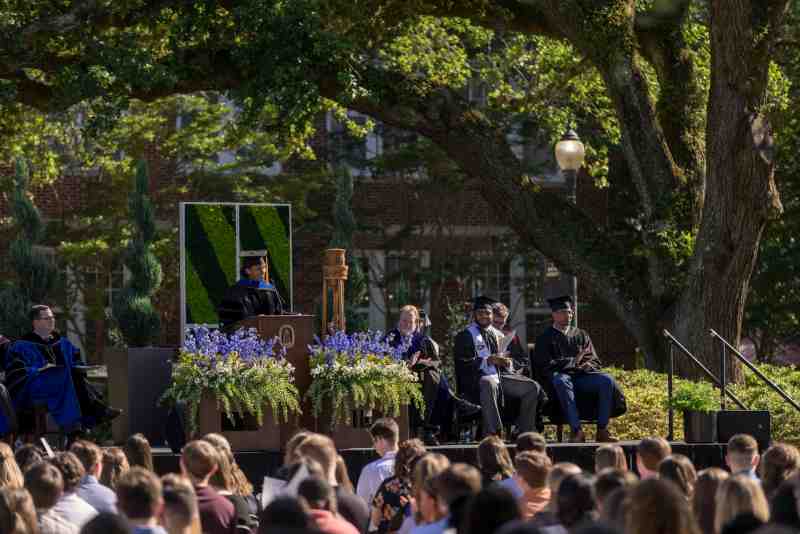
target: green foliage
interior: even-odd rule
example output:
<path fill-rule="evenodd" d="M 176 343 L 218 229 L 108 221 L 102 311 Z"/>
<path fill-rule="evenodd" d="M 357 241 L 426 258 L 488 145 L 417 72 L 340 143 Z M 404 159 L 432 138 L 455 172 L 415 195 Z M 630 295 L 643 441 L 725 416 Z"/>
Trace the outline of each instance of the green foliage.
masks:
<path fill-rule="evenodd" d="M 31 328 L 27 318 L 27 310 L 34 304 L 48 304 L 47 299 L 52 296 L 57 284 L 57 273 L 50 258 L 39 248 L 43 243 L 45 229 L 40 213 L 30 198 L 28 168 L 24 160 L 18 159 L 16 163 L 13 195 L 10 207 L 14 222 L 18 229 L 17 236 L 11 243 L 9 252 L 10 262 L 16 277 L 13 283 L 0 290 L 0 328 L 6 335 L 19 336 Z"/>
<path fill-rule="evenodd" d="M 719 396 L 712 385 L 707 382 L 682 382 L 673 390 L 673 398 L 671 404 L 674 410 L 683 412 L 686 411 L 711 412 L 719 409 Z"/>
<path fill-rule="evenodd" d="M 137 170 L 134 188 L 129 197 L 129 211 L 134 224 L 135 232 L 127 248 L 125 263 L 131 273 L 130 281 L 123 290 L 114 304 L 115 317 L 126 342 L 130 346 L 147 346 L 158 340 L 160 329 L 160 318 L 150 299 L 160 286 L 162 278 L 161 265 L 151 249 L 155 235 L 155 224 L 153 207 L 148 197 L 149 182 L 145 162 L 140 162 Z"/>

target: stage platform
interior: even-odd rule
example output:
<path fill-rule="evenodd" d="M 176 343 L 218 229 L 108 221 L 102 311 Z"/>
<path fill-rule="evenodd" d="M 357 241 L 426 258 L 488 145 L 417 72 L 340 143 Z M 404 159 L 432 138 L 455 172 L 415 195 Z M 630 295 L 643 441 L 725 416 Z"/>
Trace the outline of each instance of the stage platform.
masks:
<path fill-rule="evenodd" d="M 243 451 L 235 454 L 236 460 L 249 479 L 257 488 L 264 476 L 273 474 L 282 464 L 282 453 L 266 451 Z M 688 444 L 683 442 L 671 442 L 673 452 L 685 455 L 691 459 L 698 471 L 707 467 L 724 467 L 725 444 L 715 443 Z M 566 443 L 550 443 L 546 449 L 553 462 L 573 462 L 588 472 L 593 472 L 595 450 L 601 444 L 593 443 L 580 444 Z M 452 462 L 477 463 L 477 442 L 469 444 L 452 444 L 430 447 L 428 451 L 441 453 L 448 457 Z M 344 449 L 339 451 L 346 462 L 351 479 L 355 485 L 359 474 L 364 465 L 378 457 L 372 449 Z M 179 471 L 179 456 L 164 448 L 153 449 L 155 469 L 161 474 Z M 629 466 L 635 470 L 635 448 L 639 441 L 619 442 L 625 451 Z M 510 443 L 509 448 L 513 457 L 515 447 Z"/>

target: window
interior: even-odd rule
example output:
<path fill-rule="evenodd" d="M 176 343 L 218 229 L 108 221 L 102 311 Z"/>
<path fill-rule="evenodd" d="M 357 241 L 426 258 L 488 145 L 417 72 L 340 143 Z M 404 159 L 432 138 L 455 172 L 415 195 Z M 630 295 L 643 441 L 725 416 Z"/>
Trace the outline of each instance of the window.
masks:
<path fill-rule="evenodd" d="M 492 297 L 510 306 L 511 304 L 511 271 L 510 260 L 495 261 L 490 254 L 481 254 L 473 264 L 470 275 L 473 297 L 484 295 Z"/>

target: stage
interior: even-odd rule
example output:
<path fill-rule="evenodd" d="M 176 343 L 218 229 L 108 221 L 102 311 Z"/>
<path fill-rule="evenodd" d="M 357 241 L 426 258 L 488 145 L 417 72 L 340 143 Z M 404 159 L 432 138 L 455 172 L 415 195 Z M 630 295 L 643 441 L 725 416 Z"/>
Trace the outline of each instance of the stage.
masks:
<path fill-rule="evenodd" d="M 235 453 L 237 462 L 258 491 L 264 476 L 273 474 L 282 462 L 282 453 L 265 451 L 245 451 Z M 707 467 L 725 467 L 724 461 L 725 443 L 698 443 L 671 442 L 673 453 L 683 454 L 691 459 L 698 471 Z M 572 462 L 591 473 L 594 468 L 594 452 L 600 444 L 594 443 L 579 444 L 567 443 L 550 443 L 546 449 L 553 462 Z M 476 464 L 477 454 L 477 442 L 468 444 L 453 444 L 429 447 L 428 451 L 442 453 L 452 461 Z M 364 465 L 378 457 L 372 449 L 344 449 L 339 451 L 346 462 L 351 479 L 355 485 L 359 474 Z M 156 471 L 161 474 L 179 471 L 179 457 L 166 448 L 154 448 L 154 463 Z M 635 468 L 635 449 L 638 441 L 619 442 L 625 451 L 630 467 Z M 515 447 L 510 443 L 509 448 L 513 457 Z"/>

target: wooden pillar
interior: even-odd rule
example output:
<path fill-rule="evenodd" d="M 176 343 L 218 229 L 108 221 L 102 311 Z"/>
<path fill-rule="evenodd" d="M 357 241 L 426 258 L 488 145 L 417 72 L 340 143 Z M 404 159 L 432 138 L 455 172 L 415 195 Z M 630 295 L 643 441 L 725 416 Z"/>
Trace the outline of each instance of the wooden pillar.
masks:
<path fill-rule="evenodd" d="M 348 267 L 346 263 L 346 249 L 327 249 L 324 256 L 323 273 L 322 327 L 325 334 L 329 324 L 333 322 L 334 329 L 344 331 L 346 326 L 345 315 L 345 282 L 348 276 Z M 333 292 L 330 312 L 328 306 L 328 296 L 329 288 Z"/>

